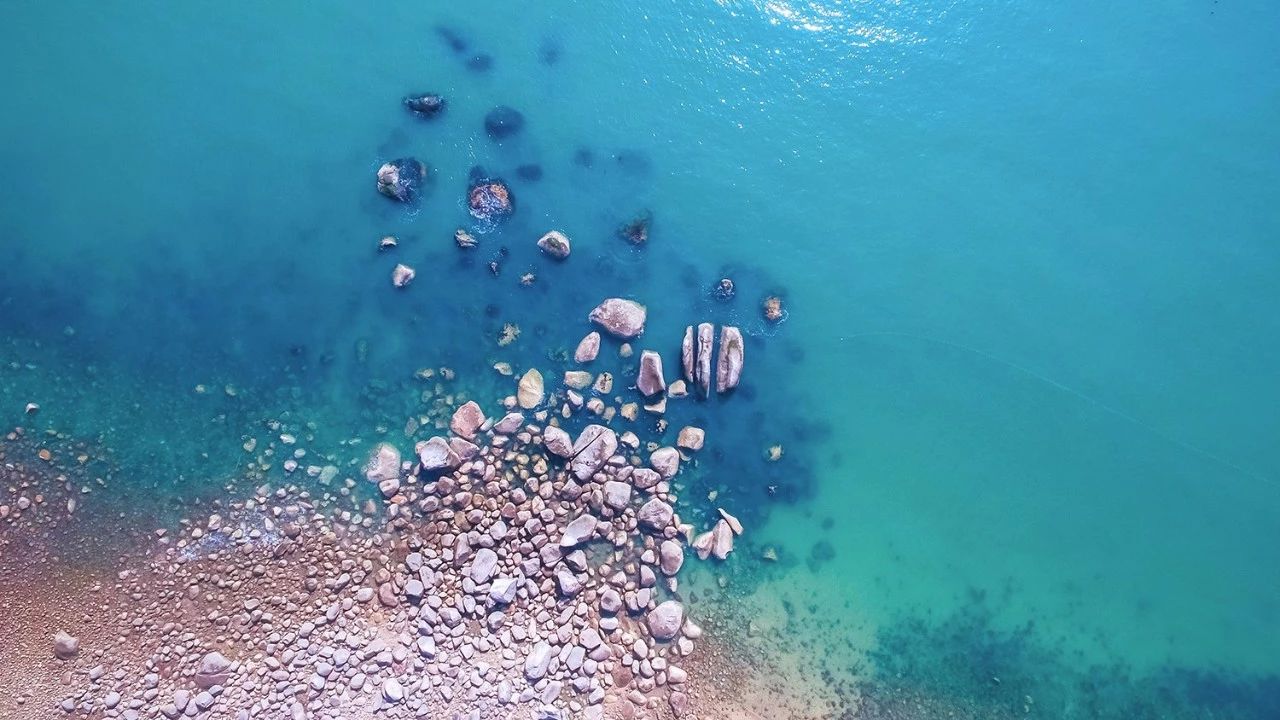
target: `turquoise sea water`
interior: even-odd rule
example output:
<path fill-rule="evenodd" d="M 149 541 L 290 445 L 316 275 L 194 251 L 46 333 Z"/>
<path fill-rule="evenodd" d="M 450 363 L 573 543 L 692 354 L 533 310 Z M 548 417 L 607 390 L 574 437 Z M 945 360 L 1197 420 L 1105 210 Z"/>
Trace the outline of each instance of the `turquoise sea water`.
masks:
<path fill-rule="evenodd" d="M 1224 716 L 1267 717 L 1280 704 L 1280 405 L 1278 287 L 1280 280 L 1280 59 L 1272 39 L 1280 14 L 1274 3 L 1207 1 L 1158 4 L 874 2 L 434 4 L 6 3 L 1 7 L 0 220 L 0 418 L 21 424 L 26 401 L 42 404 L 35 425 L 102 440 L 120 463 L 108 500 L 141 512 L 177 510 L 181 499 L 215 492 L 242 465 L 245 430 L 284 412 L 316 423 L 317 447 L 400 428 L 413 407 L 418 367 L 450 365 L 473 396 L 495 399 L 511 388 L 488 367 L 500 359 L 553 372 L 586 329 L 585 312 L 605 295 L 632 294 L 651 307 L 645 342 L 673 360 L 684 324 L 736 320 L 749 332 L 746 387 L 730 400 L 674 409 L 675 420 L 706 425 L 709 445 L 685 495 L 687 517 L 709 517 L 708 490 L 749 525 L 721 588 L 707 576 L 689 579 L 708 615 L 729 602 L 761 608 L 765 630 L 799 637 L 837 673 L 879 678 L 872 692 L 922 692 L 979 708 L 1056 717 Z M 469 255 L 453 247 L 468 171 L 475 164 L 512 182 L 518 213 Z M 411 213 L 376 196 L 372 177 L 380 162 L 412 153 L 432 166 L 431 191 Z M 485 137 L 482 116 L 501 103 L 525 113 L 526 130 L 500 145 Z M 407 116 L 399 98 L 423 90 L 445 94 L 449 110 L 432 123 Z M 539 257 L 532 241 L 553 226 L 572 236 L 575 255 L 561 266 Z M 646 209 L 655 217 L 650 245 L 637 251 L 613 237 L 616 226 Z M 759 320 L 758 301 L 770 292 L 784 296 L 790 317 L 775 329 Z M 708 298 L 709 284 L 726 273 L 739 283 L 731 305 Z M 414 264 L 419 279 L 403 293 L 388 285 L 395 262 Z M 521 325 L 521 339 L 504 349 L 493 342 L 505 321 Z M 502 246 L 510 251 L 497 278 L 484 267 Z M 398 235 L 395 254 L 377 254 L 378 237 Z M 539 164 L 541 180 L 519 180 L 517 166 Z M 786 448 L 779 464 L 761 457 L 774 442 Z"/>

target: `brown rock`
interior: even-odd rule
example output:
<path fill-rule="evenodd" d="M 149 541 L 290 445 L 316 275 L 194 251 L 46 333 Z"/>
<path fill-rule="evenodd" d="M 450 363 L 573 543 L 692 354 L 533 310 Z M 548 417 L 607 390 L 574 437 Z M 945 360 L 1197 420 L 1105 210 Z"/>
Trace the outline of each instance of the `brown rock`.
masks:
<path fill-rule="evenodd" d="M 650 350 L 645 350 L 641 352 L 639 371 L 637 377 L 637 389 L 645 396 L 653 396 L 664 392 L 666 388 L 661 357 L 658 353 Z"/>
<path fill-rule="evenodd" d="M 451 421 L 451 430 L 457 435 L 467 440 L 473 440 L 478 430 L 486 421 L 485 415 L 479 405 L 473 401 L 468 401 L 458 408 L 453 415 Z"/>

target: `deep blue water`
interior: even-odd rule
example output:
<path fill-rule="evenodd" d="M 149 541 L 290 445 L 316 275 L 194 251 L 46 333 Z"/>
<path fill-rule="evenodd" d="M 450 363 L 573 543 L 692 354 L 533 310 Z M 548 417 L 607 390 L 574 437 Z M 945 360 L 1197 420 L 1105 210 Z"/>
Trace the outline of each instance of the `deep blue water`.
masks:
<path fill-rule="evenodd" d="M 747 386 L 730 401 L 676 406 L 673 421 L 706 425 L 710 445 L 685 494 L 688 517 L 708 512 L 707 491 L 749 523 L 723 591 L 705 567 L 687 581 L 705 604 L 751 608 L 767 632 L 798 633 L 852 677 L 889 669 L 906 688 L 1007 708 L 1034 693 L 1045 716 L 1140 716 L 1139 707 L 1236 707 L 1240 716 L 1266 716 L 1280 669 L 1280 376 L 1276 376 L 1280 217 L 1280 59 L 1272 39 L 1280 14 L 1274 3 L 1205 1 L 1141 5 L 1105 3 L 487 3 L 483 8 L 411 3 L 263 8 L 215 3 L 5 4 L 1 7 L 0 220 L 0 416 L 17 425 L 28 400 L 43 405 L 36 425 L 101 440 L 120 460 L 113 501 L 132 508 L 216 492 L 243 463 L 242 439 L 282 413 L 315 423 L 315 449 L 352 463 L 383 428 L 394 435 L 415 410 L 418 367 L 452 366 L 468 393 L 490 401 L 512 390 L 489 366 L 501 360 L 555 374 L 586 327 L 585 312 L 608 294 L 635 295 L 651 308 L 644 345 L 673 354 L 687 322 L 736 321 L 749 331 Z M 468 254 L 454 247 L 468 173 L 476 164 L 512 183 L 517 214 Z M 432 166 L 430 190 L 412 212 L 373 192 L 378 164 L 410 154 Z M 526 130 L 500 145 L 485 136 L 481 118 L 499 103 L 521 110 Z M 444 117 L 424 123 L 398 106 L 405 93 L 440 91 L 450 102 Z M 563 265 L 540 258 L 532 241 L 552 227 L 570 234 L 575 254 Z M 651 242 L 638 251 L 615 238 L 616 226 L 646 209 L 655 217 Z M 949 656 L 980 657 L 1011 681 L 994 695 L 982 670 L 957 674 Z M 775 329 L 760 321 L 757 303 L 769 292 L 784 296 L 790 317 Z M 417 267 L 417 282 L 397 293 L 387 279 L 397 261 Z M 737 300 L 719 304 L 706 291 L 722 275 L 737 280 Z M 507 321 L 521 326 L 519 341 L 501 349 L 494 341 Z M 389 232 L 401 240 L 394 253 L 378 254 L 376 240 Z M 516 167 L 538 164 L 541 180 L 520 180 Z M 787 451 L 779 464 L 762 459 L 775 442 Z M 485 265 L 508 248 L 497 278 Z M 758 557 L 773 544 L 779 563 Z"/>

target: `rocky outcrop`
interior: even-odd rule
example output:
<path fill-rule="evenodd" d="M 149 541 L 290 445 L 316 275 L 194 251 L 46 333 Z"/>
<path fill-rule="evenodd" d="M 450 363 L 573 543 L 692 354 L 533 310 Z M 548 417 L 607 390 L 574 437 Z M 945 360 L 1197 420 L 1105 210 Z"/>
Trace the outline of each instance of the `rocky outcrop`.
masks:
<path fill-rule="evenodd" d="M 737 327 L 729 326 L 721 327 L 719 355 L 717 363 L 716 384 L 716 389 L 719 394 L 733 389 L 738 386 L 743 366 L 744 354 L 744 343 L 742 334 Z"/>
<path fill-rule="evenodd" d="M 686 327 L 682 342 L 681 353 L 681 360 L 683 375 L 685 380 L 690 383 L 695 382 L 695 349 L 694 330 L 692 325 Z"/>
<path fill-rule="evenodd" d="M 546 233 L 537 241 L 537 246 L 546 254 L 551 257 L 559 260 L 563 260 L 569 257 L 571 250 L 570 240 L 561 232 L 553 230 Z"/>
<path fill-rule="evenodd" d="M 714 335 L 714 326 L 710 323 L 702 323 L 698 325 L 695 357 L 696 361 L 694 372 L 694 382 L 701 391 L 703 398 L 709 397 L 712 377 L 712 358 Z"/>
<path fill-rule="evenodd" d="M 416 271 L 411 267 L 404 264 L 397 264 L 392 272 L 391 279 L 394 287 L 402 288 L 408 285 L 416 276 Z"/>
<path fill-rule="evenodd" d="M 697 451 L 702 449 L 705 439 L 705 430 L 694 426 L 687 426 L 680 429 L 677 439 L 677 447 L 691 451 Z"/>
<path fill-rule="evenodd" d="M 573 457 L 570 463 L 570 468 L 577 479 L 582 480 L 590 479 L 608 460 L 617 449 L 617 437 L 614 431 L 604 426 L 594 424 L 586 427 L 575 442 L 573 448 Z"/>
<path fill-rule="evenodd" d="M 427 119 L 435 118 L 443 113 L 446 107 L 446 101 L 441 95 L 430 93 L 424 93 L 404 97 L 403 102 L 404 106 L 415 115 Z"/>
<path fill-rule="evenodd" d="M 598 332 L 592 331 L 581 340 L 574 352 L 574 360 L 578 363 L 587 363 L 593 361 L 597 358 L 600 349 L 601 337 Z"/>
<path fill-rule="evenodd" d="M 468 192 L 468 208 L 471 215 L 477 219 L 487 222 L 494 223 L 504 219 L 514 213 L 514 197 L 507 185 L 501 179 L 489 178 L 479 178 L 470 185 Z"/>
<path fill-rule="evenodd" d="M 772 323 L 780 322 L 784 317 L 784 312 L 781 299 L 776 296 L 769 296 L 763 303 L 762 307 L 764 316 L 766 320 Z"/>
<path fill-rule="evenodd" d="M 451 419 L 450 429 L 458 436 L 467 440 L 474 440 L 477 432 L 485 422 L 486 418 L 480 406 L 474 401 L 468 401 L 458 408 L 454 413 Z"/>
<path fill-rule="evenodd" d="M 382 164 L 377 173 L 377 188 L 380 193 L 399 202 L 410 203 L 416 201 L 420 194 L 427 172 L 426 164 L 412 158 L 401 158 Z"/>
<path fill-rule="evenodd" d="M 665 391 L 666 387 L 664 376 L 661 356 L 655 351 L 645 350 L 641 353 L 639 369 L 637 377 L 637 389 L 647 397 L 655 396 Z"/>
<path fill-rule="evenodd" d="M 599 325 L 612 335 L 624 339 L 628 339 L 636 337 L 643 333 L 646 320 L 646 307 L 637 302 L 621 298 L 608 298 L 589 313 L 589 320 Z"/>

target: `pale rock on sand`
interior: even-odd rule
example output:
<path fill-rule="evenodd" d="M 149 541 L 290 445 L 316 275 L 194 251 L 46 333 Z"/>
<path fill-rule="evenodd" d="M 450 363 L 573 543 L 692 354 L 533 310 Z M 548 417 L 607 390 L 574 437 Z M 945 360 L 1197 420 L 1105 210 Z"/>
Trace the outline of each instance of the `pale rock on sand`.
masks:
<path fill-rule="evenodd" d="M 646 307 L 634 301 L 620 298 L 608 298 L 589 313 L 589 320 L 599 325 L 614 336 L 624 339 L 628 339 L 636 337 L 643 333 L 646 319 Z"/>
<path fill-rule="evenodd" d="M 724 325 L 721 329 L 720 338 L 720 349 L 717 365 L 716 388 L 718 393 L 722 393 L 737 387 L 742 372 L 744 356 L 744 341 L 739 328 Z"/>
<path fill-rule="evenodd" d="M 532 368 L 523 375 L 518 383 L 517 400 L 520 407 L 524 409 L 534 409 L 544 402 L 545 394 L 543 376 L 536 368 Z"/>
<path fill-rule="evenodd" d="M 570 240 L 563 233 L 554 230 L 548 232 L 537 241 L 537 246 L 548 255 L 559 260 L 563 260 L 569 257 L 571 250 Z"/>
<path fill-rule="evenodd" d="M 575 362 L 582 363 L 587 363 L 595 360 L 598 356 L 601 340 L 601 335 L 597 331 L 592 331 L 582 339 L 575 350 L 574 357 Z"/>
<path fill-rule="evenodd" d="M 528 679 L 535 682 L 543 678 L 547 673 L 551 657 L 552 648 L 546 641 L 539 641 L 530 651 L 526 657 L 524 667 L 525 674 Z"/>
<path fill-rule="evenodd" d="M 477 432 L 485 422 L 486 418 L 481 408 L 475 401 L 468 401 L 458 408 L 454 413 L 451 419 L 451 430 L 458 436 L 467 440 L 474 440 Z"/>
<path fill-rule="evenodd" d="M 559 542 L 560 548 L 571 548 L 589 540 L 594 536 L 598 523 L 597 519 L 589 514 L 583 514 L 568 523 Z"/>
<path fill-rule="evenodd" d="M 218 652 L 214 651 L 206 654 L 200 662 L 195 679 L 196 685 L 206 690 L 216 685 L 225 684 L 230 675 L 231 662 Z"/>
<path fill-rule="evenodd" d="M 637 377 L 637 389 L 647 397 L 653 396 L 663 392 L 666 388 L 661 357 L 658 353 L 650 350 L 645 350 L 641 352 L 639 371 Z"/>
<path fill-rule="evenodd" d="M 80 648 L 79 640 L 64 631 L 59 631 L 54 635 L 53 642 L 53 650 L 56 658 L 63 660 L 68 660 L 78 655 Z"/>

